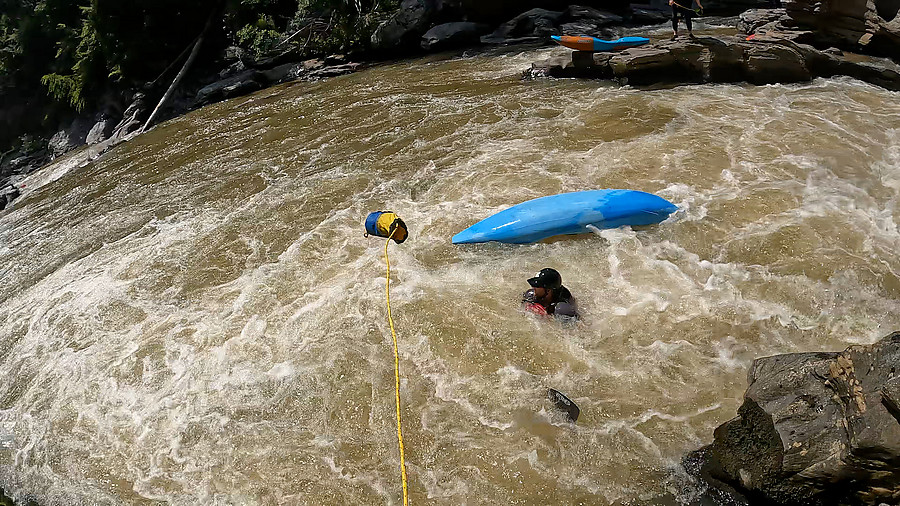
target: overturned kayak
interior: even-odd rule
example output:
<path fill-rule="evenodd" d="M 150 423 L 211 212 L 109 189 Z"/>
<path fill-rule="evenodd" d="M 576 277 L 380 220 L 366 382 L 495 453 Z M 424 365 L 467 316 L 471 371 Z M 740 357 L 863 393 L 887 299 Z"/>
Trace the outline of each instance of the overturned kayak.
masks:
<path fill-rule="evenodd" d="M 649 39 L 642 37 L 623 37 L 613 41 L 609 41 L 587 36 L 550 36 L 554 41 L 563 46 L 580 51 L 600 52 L 609 51 L 613 51 L 643 45 L 649 43 Z"/>
<path fill-rule="evenodd" d="M 675 205 L 661 197 L 641 191 L 618 189 L 603 189 L 559 194 L 530 200 L 499 212 L 475 224 L 452 237 L 452 244 L 469 244 L 493 241 L 507 243 L 526 244 L 559 235 L 579 234 L 589 232 L 589 225 L 599 229 L 656 224 L 661 222 L 677 209 Z"/>

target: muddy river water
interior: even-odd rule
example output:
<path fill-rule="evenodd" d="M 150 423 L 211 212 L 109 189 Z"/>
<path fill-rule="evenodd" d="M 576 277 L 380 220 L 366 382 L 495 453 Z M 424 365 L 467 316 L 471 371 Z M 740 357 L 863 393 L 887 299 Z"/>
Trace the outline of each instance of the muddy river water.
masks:
<path fill-rule="evenodd" d="M 362 221 L 371 210 L 395 209 L 410 227 L 411 239 L 391 248 L 392 306 L 400 343 L 405 446 L 412 504 L 606 504 L 695 498 L 700 492 L 679 465 L 684 454 L 711 441 L 713 428 L 736 415 L 752 359 L 776 353 L 841 349 L 853 343 L 870 343 L 900 326 L 900 95 L 845 78 L 778 86 L 712 85 L 646 90 L 578 80 L 521 81 L 520 74 L 531 62 L 565 49 L 542 48 L 406 61 L 320 82 L 287 84 L 179 117 L 22 197 L 0 217 L 0 423 L 13 442 L 0 450 L 0 487 L 46 504 L 402 504 L 395 428 L 393 355 L 385 310 L 383 240 L 363 237 Z M 619 229 L 530 245 L 451 245 L 451 235 L 503 208 L 538 196 L 596 188 L 631 188 L 660 194 L 680 209 L 658 226 Z M 528 278 L 547 265 L 558 269 L 580 305 L 584 320 L 571 328 L 522 313 L 518 303 Z M 548 386 L 566 392 L 582 409 L 578 423 L 568 423 L 545 398 Z"/>

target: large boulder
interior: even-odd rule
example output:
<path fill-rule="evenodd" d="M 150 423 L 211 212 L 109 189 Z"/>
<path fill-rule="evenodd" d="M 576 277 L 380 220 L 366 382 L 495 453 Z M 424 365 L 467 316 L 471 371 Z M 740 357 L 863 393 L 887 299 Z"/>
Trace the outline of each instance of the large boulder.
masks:
<path fill-rule="evenodd" d="M 713 443 L 686 458 L 687 467 L 711 483 L 741 494 L 753 503 L 792 505 L 808 504 L 815 505 L 900 504 L 900 413 L 897 409 L 900 372 L 900 332 L 895 332 L 872 345 L 851 347 L 840 353 L 796 353 L 763 358 L 755 361 L 748 375 L 748 387 L 737 417 L 716 428 Z"/>
<path fill-rule="evenodd" d="M 736 15 L 749 9 L 766 8 L 775 8 L 781 6 L 781 0 L 701 0 L 703 4 L 705 12 L 709 14 L 722 15 Z M 692 0 L 684 0 L 688 2 Z"/>
<path fill-rule="evenodd" d="M 494 1 L 472 0 L 403 0 L 398 10 L 376 28 L 371 38 L 371 47 L 375 52 L 409 53 L 419 50 L 424 45 L 430 50 L 437 50 L 427 43 L 422 44 L 422 37 L 431 29 L 445 23 L 470 22 L 495 26 L 506 21 L 495 34 L 481 38 L 484 43 L 504 43 L 535 40 L 559 33 L 559 23 L 586 22 L 590 31 L 616 21 L 616 16 L 608 11 L 623 12 L 628 10 L 629 2 L 622 0 L 586 0 L 579 3 L 583 6 L 571 6 L 568 0 L 502 0 Z M 572 11 L 576 13 L 574 18 L 561 19 L 564 11 Z M 551 12 L 556 15 L 548 19 L 545 12 Z M 471 32 L 467 28 L 465 38 Z M 449 45 L 459 47 L 454 42 Z"/>
<path fill-rule="evenodd" d="M 540 41 L 548 39 L 550 35 L 559 35 L 560 31 L 557 26 L 565 14 L 561 11 L 551 11 L 539 8 L 535 8 L 521 14 L 497 28 L 494 32 L 481 38 L 482 42 L 488 44 L 498 44 L 529 41 L 529 40 Z"/>
<path fill-rule="evenodd" d="M 113 131 L 117 123 L 110 116 L 104 115 L 100 115 L 95 123 L 86 136 L 85 143 L 89 145 L 95 144 L 103 141 L 109 138 Z"/>
<path fill-rule="evenodd" d="M 766 32 L 785 28 L 790 24 L 791 20 L 783 8 L 777 9 L 750 9 L 740 14 L 737 28 L 739 32 L 746 34 L 753 34 L 759 32 Z"/>
<path fill-rule="evenodd" d="M 427 51 L 439 51 L 461 47 L 470 46 L 479 44 L 481 35 L 489 30 L 488 25 L 470 22 L 453 22 L 438 25 L 427 31 L 423 36 L 421 42 L 421 47 Z"/>
<path fill-rule="evenodd" d="M 349 74 L 355 72 L 360 68 L 361 64 L 354 62 L 350 62 L 348 63 L 333 65 L 326 65 L 320 68 L 311 70 L 306 74 L 305 78 L 309 80 L 316 80 L 329 78 Z"/>
<path fill-rule="evenodd" d="M 20 196 L 19 189 L 13 185 L 6 185 L 0 189 L 0 210 L 7 208 L 12 202 L 14 200 Z"/>
<path fill-rule="evenodd" d="M 478 0 L 461 0 L 463 14 L 467 20 L 492 24 L 500 23 L 530 9 L 539 8 L 554 11 L 564 11 L 573 4 L 568 0 L 494 0 L 490 1 Z M 623 0 L 580 0 L 577 4 L 585 7 L 614 12 L 626 12 L 629 8 L 630 2 Z"/>
<path fill-rule="evenodd" d="M 888 56 L 897 57 L 900 53 L 900 0 L 784 0 L 783 4 L 788 15 L 800 26 L 814 31 L 817 36 L 817 43 L 821 45 L 829 45 Z"/>
<path fill-rule="evenodd" d="M 262 76 L 268 84 L 276 84 L 291 81 L 297 79 L 307 71 L 303 63 L 286 63 L 266 70 L 261 71 Z"/>
<path fill-rule="evenodd" d="M 197 93 L 195 100 L 196 105 L 200 106 L 235 97 L 245 95 L 262 88 L 266 80 L 265 76 L 259 71 L 253 69 L 247 70 L 229 78 L 212 83 L 200 89 Z"/>
<path fill-rule="evenodd" d="M 622 24 L 624 20 L 623 16 L 606 11 L 578 5 L 571 5 L 564 11 L 559 29 L 562 35 L 586 36 L 592 36 L 600 38 L 611 38 L 615 36 L 615 32 L 612 26 Z"/>
<path fill-rule="evenodd" d="M 665 23 L 671 19 L 671 9 L 667 6 L 632 6 L 627 16 L 630 23 L 638 25 L 648 25 Z"/>
<path fill-rule="evenodd" d="M 49 147 L 52 154 L 55 157 L 59 156 L 80 146 L 84 145 L 87 136 L 94 124 L 91 119 L 83 116 L 79 116 L 67 127 L 60 130 L 52 136 L 49 142 Z"/>
<path fill-rule="evenodd" d="M 587 22 L 602 27 L 606 27 L 611 25 L 620 24 L 624 21 L 623 16 L 610 12 L 580 5 L 569 5 L 563 13 L 563 22 Z"/>
<path fill-rule="evenodd" d="M 149 107 L 151 107 L 147 99 L 145 94 L 138 92 L 132 96 L 129 104 L 123 113 L 123 117 L 113 130 L 109 137 L 113 139 L 120 139 L 125 137 L 141 128 L 143 124 L 150 112 Z"/>
<path fill-rule="evenodd" d="M 376 51 L 391 51 L 410 52 L 418 50 L 421 38 L 430 27 L 445 21 L 451 21 L 462 16 L 459 2 L 454 0 L 403 0 L 398 10 L 388 19 L 380 24 L 373 33 L 371 37 L 371 48 Z"/>

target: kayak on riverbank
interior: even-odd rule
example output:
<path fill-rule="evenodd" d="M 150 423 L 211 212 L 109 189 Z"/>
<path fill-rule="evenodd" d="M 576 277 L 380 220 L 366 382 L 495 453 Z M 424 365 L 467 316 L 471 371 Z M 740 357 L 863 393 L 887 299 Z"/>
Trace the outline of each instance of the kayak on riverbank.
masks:
<path fill-rule="evenodd" d="M 588 36 L 558 36 L 554 35 L 550 38 L 562 46 L 572 49 L 580 51 L 599 52 L 614 51 L 643 45 L 649 43 L 650 39 L 643 37 L 622 37 L 618 39 L 610 41 Z"/>

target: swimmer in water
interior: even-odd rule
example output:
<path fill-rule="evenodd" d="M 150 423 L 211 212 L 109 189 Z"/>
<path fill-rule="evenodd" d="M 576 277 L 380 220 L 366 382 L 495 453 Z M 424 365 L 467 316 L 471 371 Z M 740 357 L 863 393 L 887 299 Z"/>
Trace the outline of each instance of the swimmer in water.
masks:
<path fill-rule="evenodd" d="M 523 293 L 523 304 L 527 310 L 539 314 L 577 319 L 578 315 L 575 300 L 568 289 L 562 285 L 561 275 L 554 268 L 544 268 L 534 277 L 527 280 L 532 288 Z"/>

